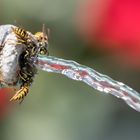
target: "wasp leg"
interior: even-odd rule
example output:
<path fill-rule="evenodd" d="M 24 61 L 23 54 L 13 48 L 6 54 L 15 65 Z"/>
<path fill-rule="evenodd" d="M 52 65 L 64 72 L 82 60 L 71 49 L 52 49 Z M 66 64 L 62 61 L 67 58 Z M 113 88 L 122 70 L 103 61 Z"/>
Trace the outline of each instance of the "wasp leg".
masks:
<path fill-rule="evenodd" d="M 18 38 L 17 39 L 19 44 L 25 44 L 27 42 L 25 40 Z"/>
<path fill-rule="evenodd" d="M 16 100 L 20 101 L 20 104 L 24 99 L 24 97 L 28 94 L 29 90 L 29 86 L 22 86 L 10 100 L 11 101 L 18 101 Z"/>

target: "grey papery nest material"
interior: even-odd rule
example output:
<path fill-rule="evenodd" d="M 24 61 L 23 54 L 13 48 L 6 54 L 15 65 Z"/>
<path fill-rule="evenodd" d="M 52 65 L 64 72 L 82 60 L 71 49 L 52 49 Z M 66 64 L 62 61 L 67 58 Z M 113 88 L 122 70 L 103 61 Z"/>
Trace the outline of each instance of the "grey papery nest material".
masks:
<path fill-rule="evenodd" d="M 18 73 L 20 69 L 19 64 L 19 58 L 22 53 L 25 49 L 25 44 L 17 44 L 18 40 L 17 37 L 13 31 L 12 33 L 12 28 L 17 26 L 11 25 L 1 25 L 0 28 L 0 45 L 2 49 L 0 51 L 0 79 L 2 86 L 7 86 L 11 85 L 12 86 L 17 84 L 19 78 Z M 28 32 L 32 37 L 33 39 L 33 35 L 29 32 Z"/>

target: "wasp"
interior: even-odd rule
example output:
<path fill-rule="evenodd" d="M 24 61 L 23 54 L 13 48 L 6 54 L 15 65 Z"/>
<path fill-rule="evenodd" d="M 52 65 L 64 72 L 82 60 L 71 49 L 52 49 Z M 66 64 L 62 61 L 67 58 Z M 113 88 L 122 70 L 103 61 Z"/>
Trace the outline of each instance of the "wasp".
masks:
<path fill-rule="evenodd" d="M 14 96 L 10 99 L 10 101 L 14 101 L 16 100 L 20 101 L 20 104 L 23 101 L 24 97 L 28 94 L 29 90 L 30 87 L 33 81 L 33 79 L 36 73 L 37 73 L 37 69 L 34 63 L 34 58 L 38 56 L 39 54 L 42 55 L 48 55 L 48 36 L 45 32 L 44 26 L 43 24 L 42 32 L 38 32 L 34 34 L 34 35 L 22 28 L 18 27 L 11 27 L 12 29 L 12 33 L 14 33 L 15 34 L 17 38 L 17 42 L 16 43 L 18 46 L 19 47 L 24 44 L 24 50 L 19 57 L 18 61 L 19 65 L 18 78 L 19 76 L 18 83 L 20 86 L 20 87 L 16 92 Z"/>

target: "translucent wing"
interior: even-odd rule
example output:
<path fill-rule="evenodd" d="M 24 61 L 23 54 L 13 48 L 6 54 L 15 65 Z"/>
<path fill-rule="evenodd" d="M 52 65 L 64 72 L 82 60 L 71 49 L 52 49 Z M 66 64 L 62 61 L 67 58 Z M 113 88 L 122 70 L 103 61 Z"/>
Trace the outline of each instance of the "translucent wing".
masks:
<path fill-rule="evenodd" d="M 116 81 L 111 78 L 96 71 L 86 66 L 81 65 L 75 62 L 70 60 L 66 60 L 54 57 L 55 56 L 39 56 L 36 64 L 39 69 L 49 72 L 59 73 L 64 75 L 74 80 L 81 81 L 85 82 L 87 84 L 93 88 L 97 90 L 105 93 L 109 93 L 115 96 L 116 97 L 123 99 L 126 103 L 134 109 L 140 112 L 140 94 L 128 86 L 120 82 Z"/>

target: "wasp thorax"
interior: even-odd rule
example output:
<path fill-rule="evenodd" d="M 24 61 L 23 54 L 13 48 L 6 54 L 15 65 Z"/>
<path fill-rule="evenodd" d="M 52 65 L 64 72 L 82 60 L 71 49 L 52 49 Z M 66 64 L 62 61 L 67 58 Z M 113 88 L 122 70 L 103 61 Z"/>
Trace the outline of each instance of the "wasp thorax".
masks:
<path fill-rule="evenodd" d="M 42 55 L 48 55 L 49 54 L 48 51 L 48 36 L 46 35 L 42 32 L 36 32 L 38 33 L 34 33 L 36 34 L 34 35 L 38 42 L 39 48 L 40 46 L 39 53 Z"/>

